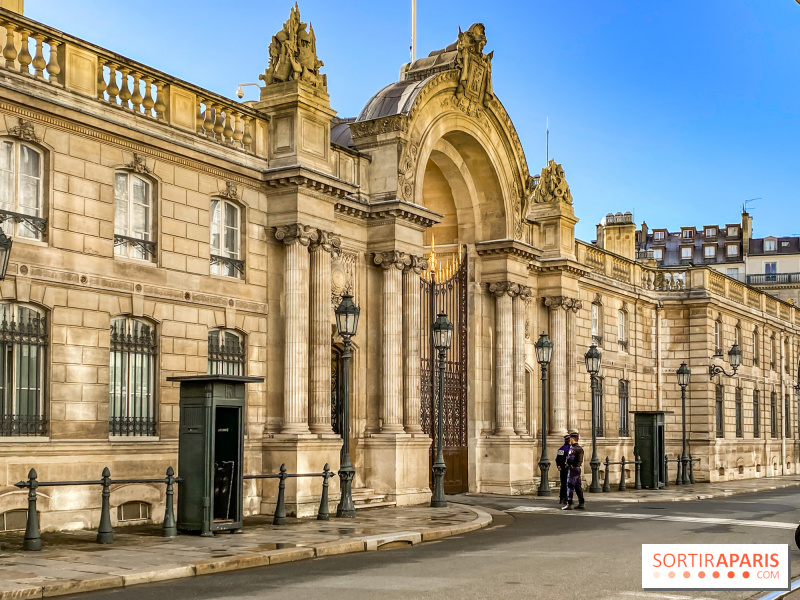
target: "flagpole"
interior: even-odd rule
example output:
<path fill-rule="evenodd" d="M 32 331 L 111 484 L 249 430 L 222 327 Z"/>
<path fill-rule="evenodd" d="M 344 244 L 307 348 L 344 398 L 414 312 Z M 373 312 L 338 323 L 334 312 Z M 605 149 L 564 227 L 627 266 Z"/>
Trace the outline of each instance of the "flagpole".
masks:
<path fill-rule="evenodd" d="M 549 164 L 549 116 L 547 117 L 546 132 L 546 164 Z"/>
<path fill-rule="evenodd" d="M 411 48 L 411 62 L 413 63 L 416 59 L 416 0 L 412 0 L 412 25 Z"/>

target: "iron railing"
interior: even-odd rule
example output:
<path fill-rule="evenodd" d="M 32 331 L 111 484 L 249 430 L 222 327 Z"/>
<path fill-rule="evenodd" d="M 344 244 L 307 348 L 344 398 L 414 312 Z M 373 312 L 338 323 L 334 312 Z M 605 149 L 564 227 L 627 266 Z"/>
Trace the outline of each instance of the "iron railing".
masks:
<path fill-rule="evenodd" d="M 243 475 L 243 479 L 247 480 L 268 479 L 279 479 L 279 489 L 275 512 L 273 518 L 273 525 L 286 525 L 285 493 L 285 482 L 287 478 L 323 477 L 323 485 L 319 509 L 318 508 L 317 520 L 329 520 L 329 502 L 328 497 L 329 479 L 337 475 L 330 471 L 328 463 L 325 463 L 322 473 L 287 473 L 285 464 L 281 464 L 278 474 Z"/>
<path fill-rule="evenodd" d="M 245 262 L 242 260 L 211 254 L 210 257 L 210 262 L 211 266 L 215 266 L 219 265 L 221 274 L 231 276 L 243 275 Z"/>
<path fill-rule="evenodd" d="M 604 481 L 602 486 L 602 490 L 605 494 L 610 492 L 609 465 L 620 465 L 620 476 L 617 491 L 627 491 L 626 474 L 626 466 L 635 465 L 635 489 L 638 490 L 642 489 L 641 480 L 641 458 L 636 456 L 634 461 L 627 461 L 623 455 L 619 462 L 610 462 L 608 455 L 603 463 L 605 468 L 604 473 Z"/>
<path fill-rule="evenodd" d="M 37 239 L 39 239 L 45 234 L 46 230 L 47 218 L 0 209 L 0 224 L 7 222 L 18 223 L 23 223 L 28 226 L 29 229 L 37 233 Z"/>
<path fill-rule="evenodd" d="M 156 255 L 156 242 L 154 241 L 136 238 L 119 234 L 114 234 L 114 248 L 122 246 L 130 247 L 137 251 L 143 258 L 150 259 L 154 259 Z"/>
<path fill-rule="evenodd" d="M 119 436 L 156 436 L 155 393 L 155 360 L 157 352 L 156 335 L 152 328 L 138 321 L 124 320 L 122 326 L 122 330 L 118 330 L 116 323 L 112 324 L 110 349 L 111 355 L 111 376 L 109 434 Z"/>
<path fill-rule="evenodd" d="M 33 310 L 11 304 L 3 306 L 3 319 L 0 323 L 0 412 L 0 436 L 28 436 L 45 435 L 47 431 L 44 396 L 44 365 L 47 336 L 46 318 Z M 20 309 L 20 318 L 17 322 L 16 313 Z M 8 321 L 8 312 L 12 318 Z"/>
<path fill-rule="evenodd" d="M 746 276 L 746 282 L 748 285 L 771 284 L 795 284 L 800 283 L 800 273 L 776 273 L 774 274 L 755 274 Z"/>
<path fill-rule="evenodd" d="M 244 342 L 235 333 L 217 330 L 209 333 L 208 340 L 208 368 L 209 374 L 219 374 L 243 376 L 245 372 L 246 352 Z"/>

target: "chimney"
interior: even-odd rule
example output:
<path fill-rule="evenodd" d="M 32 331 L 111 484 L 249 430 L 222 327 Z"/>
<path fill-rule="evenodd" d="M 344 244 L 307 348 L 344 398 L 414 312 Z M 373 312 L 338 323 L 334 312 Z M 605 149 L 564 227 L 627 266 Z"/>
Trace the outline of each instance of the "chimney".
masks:
<path fill-rule="evenodd" d="M 743 259 L 749 255 L 749 246 L 753 231 L 752 228 L 752 217 L 746 211 L 742 211 L 742 231 Z"/>
<path fill-rule="evenodd" d="M 23 16 L 24 10 L 24 0 L 0 0 L 0 8 L 2 8 L 18 14 Z"/>
<path fill-rule="evenodd" d="M 598 225 L 598 246 L 604 249 L 632 260 L 636 258 L 636 248 L 635 237 L 636 227 L 631 213 L 627 212 L 623 214 L 619 212 L 615 214 L 609 213 L 605 218 L 605 225 Z"/>

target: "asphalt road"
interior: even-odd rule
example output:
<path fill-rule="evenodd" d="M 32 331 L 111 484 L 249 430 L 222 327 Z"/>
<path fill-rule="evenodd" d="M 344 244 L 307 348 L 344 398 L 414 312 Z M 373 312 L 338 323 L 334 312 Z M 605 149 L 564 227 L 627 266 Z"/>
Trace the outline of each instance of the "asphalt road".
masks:
<path fill-rule="evenodd" d="M 641 587 L 641 543 L 791 543 L 792 572 L 800 575 L 800 552 L 795 548 L 792 526 L 800 520 L 800 487 L 781 490 L 707 501 L 624 504 L 587 501 L 588 511 L 555 512 L 556 502 L 515 497 L 461 496 L 456 499 L 502 511 L 488 529 L 409 548 L 339 556 L 286 564 L 76 596 L 85 599 L 143 600 L 228 599 L 259 598 L 301 600 L 308 598 L 337 600 L 429 598 L 439 600 L 488 599 L 563 600 L 671 600 L 710 599 L 741 600 L 765 596 L 755 592 L 642 592 Z"/>

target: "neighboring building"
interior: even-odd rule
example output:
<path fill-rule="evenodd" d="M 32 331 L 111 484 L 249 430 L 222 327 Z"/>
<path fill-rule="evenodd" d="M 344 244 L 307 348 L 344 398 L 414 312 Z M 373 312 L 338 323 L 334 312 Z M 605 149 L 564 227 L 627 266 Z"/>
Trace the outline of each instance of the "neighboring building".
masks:
<path fill-rule="evenodd" d="M 694 372 L 687 399 L 688 426 L 697 479 L 714 481 L 798 472 L 798 410 L 793 385 L 800 330 L 795 308 L 698 262 L 668 266 L 637 256 L 633 221 L 623 216 L 606 226 L 607 250 L 574 239 L 574 202 L 562 167 L 552 161 L 532 177 L 513 122 L 494 93 L 482 24 L 460 32 L 456 43 L 403 67 L 400 79 L 375 94 L 356 119 L 335 118 L 312 37 L 295 8 L 280 34 L 273 37 L 259 102 L 236 102 L 4 9 L 5 46 L 0 87 L 0 141 L 3 151 L 0 215 L 14 242 L 7 278 L 0 284 L 3 312 L 0 340 L 6 359 L 0 373 L 0 515 L 26 509 L 26 492 L 13 487 L 34 466 L 42 481 L 94 479 L 108 465 L 115 477 L 155 477 L 177 462 L 178 386 L 168 376 L 222 372 L 265 376 L 265 382 L 248 387 L 244 472 L 319 471 L 325 462 L 337 471 L 344 427 L 340 420 L 341 340 L 335 332 L 333 308 L 348 291 L 362 309 L 351 369 L 351 444 L 357 496 L 408 505 L 428 502 L 434 385 L 430 325 L 438 310 L 446 310 L 456 324 L 455 345 L 447 360 L 444 440 L 448 491 L 527 493 L 537 486 L 542 401 L 533 344 L 544 330 L 555 343 L 548 381 L 547 424 L 551 447 L 567 429 L 579 429 L 590 447 L 592 397 L 581 357 L 594 341 L 604 354 L 597 406 L 600 456 L 633 457 L 635 434 L 630 411 L 666 410 L 668 453 L 680 450 L 680 394 L 674 372 L 685 359 Z M 44 529 L 96 525 L 100 513 L 99 490 L 54 488 L 39 502 Z M 155 520 L 163 513 L 163 487 L 127 484 L 111 491 L 114 524 L 132 514 Z M 711 355 L 736 341 L 744 348 L 745 361 L 736 378 L 707 379 Z M 319 484 L 290 478 L 285 489 L 289 511 L 310 515 L 319 503 Z M 277 486 L 247 483 L 246 514 L 272 511 Z M 331 502 L 339 495 L 333 479 Z"/>

